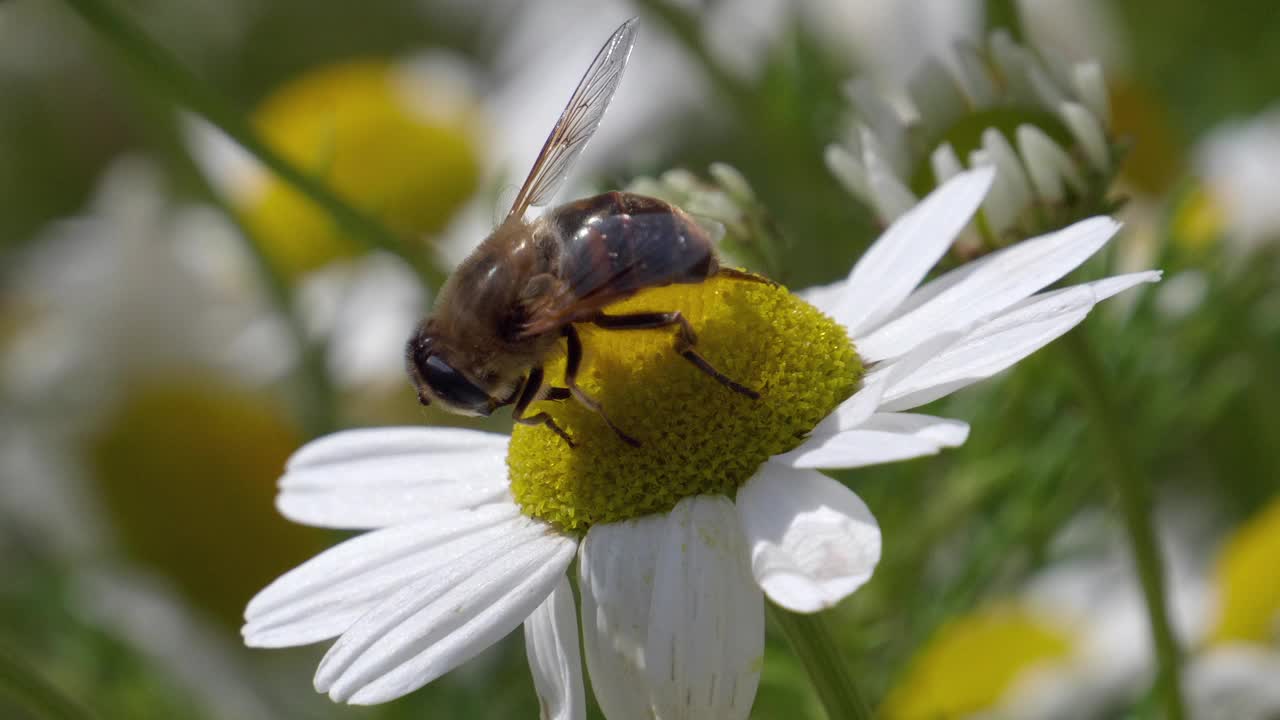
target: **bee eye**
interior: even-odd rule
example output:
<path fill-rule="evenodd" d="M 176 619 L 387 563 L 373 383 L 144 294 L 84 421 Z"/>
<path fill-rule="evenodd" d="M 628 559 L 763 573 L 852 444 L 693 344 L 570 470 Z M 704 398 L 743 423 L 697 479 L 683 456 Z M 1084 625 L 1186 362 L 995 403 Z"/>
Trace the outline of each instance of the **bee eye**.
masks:
<path fill-rule="evenodd" d="M 482 415 L 488 415 L 492 410 L 489 394 L 477 386 L 437 355 L 431 355 L 419 367 L 423 381 L 431 388 L 432 393 L 449 405 L 459 410 L 476 413 Z"/>

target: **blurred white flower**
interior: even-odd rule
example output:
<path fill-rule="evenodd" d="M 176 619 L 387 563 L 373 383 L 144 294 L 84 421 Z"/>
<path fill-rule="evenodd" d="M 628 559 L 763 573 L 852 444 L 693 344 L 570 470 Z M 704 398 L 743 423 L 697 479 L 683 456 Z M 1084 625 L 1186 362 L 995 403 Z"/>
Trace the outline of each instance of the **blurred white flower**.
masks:
<path fill-rule="evenodd" d="M 1185 685 L 1188 698 L 1189 716 L 1199 720 L 1273 720 L 1280 715 L 1280 651 L 1273 647 L 1240 644 L 1215 647 L 1190 659 L 1186 667 Z"/>
<path fill-rule="evenodd" d="M 1155 663 L 1144 597 L 1133 568 L 1132 554 L 1120 529 L 1098 513 L 1079 517 L 1058 539 L 1056 552 L 1066 557 L 1030 580 L 1021 601 L 1046 617 L 1054 618 L 1073 638 L 1073 654 L 1063 662 L 1028 675 L 1011 689 L 1003 704 L 1012 717 L 1040 720 L 1068 720 L 1103 717 L 1118 704 L 1134 702 L 1154 679 Z M 1206 634 L 1213 595 L 1204 571 L 1207 560 L 1191 529 L 1169 515 L 1160 518 L 1158 533 L 1164 562 L 1166 596 L 1172 629 L 1181 647 L 1192 645 Z"/>
<path fill-rule="evenodd" d="M 947 67 L 956 72 L 960 58 L 953 52 L 957 44 L 979 44 L 987 21 L 985 3 L 978 0 L 807 0 L 795 6 L 808 24 L 830 49 L 850 57 L 861 74 L 871 79 L 879 91 L 893 94 L 905 86 L 931 58 L 937 58 Z M 1099 58 L 1109 73 L 1119 71 L 1125 66 L 1123 46 L 1118 35 L 1118 26 L 1109 6 L 1100 0 L 1019 0 L 1015 3 L 1021 28 L 1032 44 L 1077 63 Z M 893 96 L 894 104 L 902 97 Z"/>
<path fill-rule="evenodd" d="M 1006 31 L 996 30 L 983 47 L 968 41 L 957 41 L 949 68 L 939 56 L 923 63 L 906 82 L 904 96 L 897 102 L 878 91 L 867 77 L 850 83 L 849 92 L 857 117 L 843 143 L 829 146 L 826 161 L 834 175 L 886 223 L 913 206 L 921 189 L 931 188 L 969 167 L 992 166 L 997 169 L 996 183 L 984 202 L 982 220 L 967 231 L 961 243 L 967 252 L 996 247 L 1095 214 L 1105 207 L 1102 199 L 1119 162 L 1108 135 L 1109 98 L 1098 62 L 1070 63 L 1055 56 L 1042 55 L 1015 42 Z"/>
<path fill-rule="evenodd" d="M 1016 598 L 996 601 L 987 609 L 953 621 L 970 630 L 965 638 L 943 630 L 920 655 L 916 671 L 896 693 L 888 710 L 928 707 L 941 711 L 966 707 L 965 717 L 1016 720 L 1101 720 L 1141 701 L 1154 680 L 1156 671 L 1145 604 L 1122 531 L 1104 515 L 1094 511 L 1077 518 L 1055 539 L 1050 553 L 1058 558 L 1030 580 Z M 1156 520 L 1165 566 L 1166 600 L 1172 626 L 1184 656 L 1182 669 L 1184 701 L 1190 717 L 1238 720 L 1270 720 L 1280 712 L 1280 648 L 1275 644 L 1273 627 L 1280 627 L 1280 608 L 1276 604 L 1274 558 L 1280 531 L 1280 504 L 1274 503 L 1222 538 L 1213 511 L 1200 502 L 1182 507 L 1165 505 Z M 982 664 L 968 662 L 970 652 L 987 653 Z M 916 717 L 909 714 L 889 712 L 890 717 Z M 1033 640 L 1037 634 L 1053 640 Z"/>
<path fill-rule="evenodd" d="M 202 205 L 173 203 L 157 170 L 148 160 L 130 156 L 116 161 L 105 173 L 85 215 L 53 223 L 6 271 L 13 302 L 24 309 L 24 320 L 0 359 L 0 388 L 16 402 L 45 403 L 59 398 L 84 413 L 119 389 L 123 378 L 176 365 L 224 371 L 258 384 L 279 377 L 294 360 L 280 321 L 268 310 L 250 262 L 233 227 L 218 211 Z"/>
<path fill-rule="evenodd" d="M 426 303 L 424 290 L 415 274 L 400 260 L 382 253 L 373 253 L 365 257 L 329 265 L 306 276 L 297 291 L 300 312 L 309 334 L 316 340 L 327 340 L 327 361 L 330 375 L 339 387 L 354 389 L 385 386 L 408 386 L 404 374 L 403 344 L 420 320 Z"/>
<path fill-rule="evenodd" d="M 1226 229 L 1227 248 L 1239 254 L 1244 254 L 1265 242 L 1280 240 L 1280 202 L 1276 202 L 1275 189 L 1276 168 L 1280 167 L 1280 104 L 1253 117 L 1224 123 L 1210 132 L 1200 144 L 1195 153 L 1197 168 L 1204 180 L 1210 200 L 1218 210 Z"/>

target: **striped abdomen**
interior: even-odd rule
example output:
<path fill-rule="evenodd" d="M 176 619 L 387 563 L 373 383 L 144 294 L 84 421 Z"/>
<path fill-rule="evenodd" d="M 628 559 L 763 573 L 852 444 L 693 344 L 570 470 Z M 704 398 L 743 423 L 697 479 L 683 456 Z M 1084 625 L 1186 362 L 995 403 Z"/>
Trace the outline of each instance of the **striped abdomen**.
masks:
<path fill-rule="evenodd" d="M 561 239 L 560 278 L 577 299 L 621 299 L 641 289 L 679 283 L 697 283 L 716 273 L 718 266 L 710 236 L 682 211 L 658 199 L 629 193 L 609 192 L 562 205 L 554 209 L 547 220 Z"/>

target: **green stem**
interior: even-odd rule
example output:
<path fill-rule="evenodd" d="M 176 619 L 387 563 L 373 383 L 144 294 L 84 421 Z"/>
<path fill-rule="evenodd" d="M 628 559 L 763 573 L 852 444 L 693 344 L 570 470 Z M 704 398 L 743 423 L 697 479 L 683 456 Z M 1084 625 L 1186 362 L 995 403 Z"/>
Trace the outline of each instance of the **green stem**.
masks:
<path fill-rule="evenodd" d="M 986 25 L 989 30 L 1002 29 L 1007 30 L 1015 41 L 1022 42 L 1023 29 L 1020 19 L 1020 12 L 1016 0 L 988 0 L 985 4 Z"/>
<path fill-rule="evenodd" d="M 863 720 L 873 717 L 851 678 L 823 614 L 803 614 L 791 612 L 768 602 L 771 617 L 784 633 L 806 671 L 820 698 L 828 717 L 832 720 Z"/>
<path fill-rule="evenodd" d="M 176 102 L 202 116 L 233 139 L 279 177 L 310 199 L 331 216 L 337 225 L 367 245 L 398 255 L 418 272 L 429 288 L 440 288 L 445 274 L 416 253 L 410 252 L 401 239 L 370 216 L 348 204 L 314 176 L 302 170 L 271 148 L 254 130 L 246 119 L 178 62 L 177 58 L 151 39 L 133 22 L 101 0 L 64 0 L 78 15 L 114 44 L 139 72 Z"/>
<path fill-rule="evenodd" d="M 13 657 L 6 651 L 0 650 L 0 695 L 7 696 L 16 701 L 18 705 L 32 712 L 34 717 L 56 720 L 86 720 L 92 717 L 88 711 L 67 697 L 62 692 L 35 673 L 24 663 Z"/>
<path fill-rule="evenodd" d="M 1181 653 L 1169 619 L 1162 557 L 1151 517 L 1152 491 L 1128 433 L 1128 427 L 1114 398 L 1118 387 L 1109 377 L 1104 365 L 1082 331 L 1078 330 L 1069 334 L 1065 342 L 1080 387 L 1079 398 L 1093 417 L 1092 427 L 1108 456 L 1108 462 L 1144 596 L 1158 667 L 1156 688 L 1163 697 L 1168 720 L 1186 719 L 1180 676 Z"/>

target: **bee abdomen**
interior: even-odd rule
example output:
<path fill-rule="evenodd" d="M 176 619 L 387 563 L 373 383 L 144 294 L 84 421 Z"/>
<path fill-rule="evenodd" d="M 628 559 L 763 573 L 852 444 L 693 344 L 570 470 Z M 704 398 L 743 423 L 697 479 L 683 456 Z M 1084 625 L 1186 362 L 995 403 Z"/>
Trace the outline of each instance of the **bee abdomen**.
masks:
<path fill-rule="evenodd" d="M 679 283 L 698 283 L 714 273 L 718 267 L 709 235 L 680 210 L 658 199 L 629 193 L 610 192 L 566 204 L 555 209 L 550 220 L 565 244 L 560 263 L 561 277 L 579 298 L 603 290 L 613 294 L 627 294 L 641 289 Z"/>

